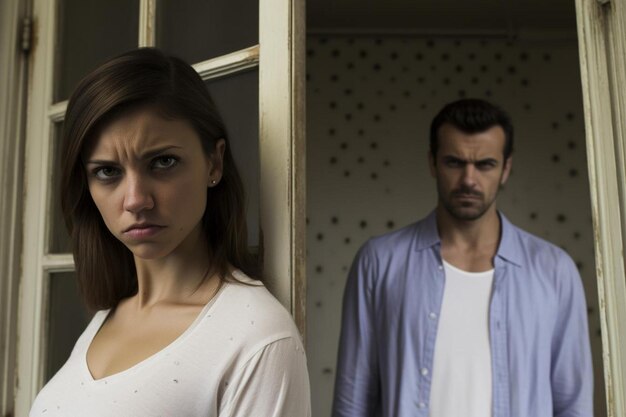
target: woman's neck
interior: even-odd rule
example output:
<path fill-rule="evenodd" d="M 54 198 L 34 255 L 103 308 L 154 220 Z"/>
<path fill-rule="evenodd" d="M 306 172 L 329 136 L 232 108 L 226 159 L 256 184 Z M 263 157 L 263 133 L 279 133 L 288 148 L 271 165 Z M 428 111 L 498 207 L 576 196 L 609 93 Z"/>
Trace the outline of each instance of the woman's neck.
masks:
<path fill-rule="evenodd" d="M 215 274 L 210 261 L 210 255 L 207 241 L 203 233 L 188 238 L 177 248 L 173 252 L 162 258 L 156 259 L 143 259 L 135 257 L 138 285 L 138 291 L 135 300 L 137 308 L 146 308 L 161 303 L 174 304 L 194 302 L 197 298 L 201 302 L 205 297 L 207 292 L 213 292 L 220 280 Z"/>

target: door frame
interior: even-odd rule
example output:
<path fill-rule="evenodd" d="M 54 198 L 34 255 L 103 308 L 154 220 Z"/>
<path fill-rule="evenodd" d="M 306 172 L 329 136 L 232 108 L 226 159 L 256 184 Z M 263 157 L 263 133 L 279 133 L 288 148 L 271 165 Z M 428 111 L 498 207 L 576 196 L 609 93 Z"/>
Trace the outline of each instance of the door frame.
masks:
<path fill-rule="evenodd" d="M 5 0 L 0 3 L 0 416 L 13 415 L 16 362 L 17 314 L 22 229 L 22 204 L 24 160 L 24 129 L 28 58 L 28 54 L 23 49 L 21 34 L 23 33 L 24 17 L 29 15 L 29 3 L 25 0 Z"/>
<path fill-rule="evenodd" d="M 623 87 L 626 82 L 626 5 L 623 1 L 607 0 L 576 0 L 578 39 L 580 61 L 592 212 L 603 351 L 603 361 L 607 401 L 607 413 L 609 417 L 626 417 L 626 277 L 624 259 L 624 244 L 626 236 L 626 93 Z"/>

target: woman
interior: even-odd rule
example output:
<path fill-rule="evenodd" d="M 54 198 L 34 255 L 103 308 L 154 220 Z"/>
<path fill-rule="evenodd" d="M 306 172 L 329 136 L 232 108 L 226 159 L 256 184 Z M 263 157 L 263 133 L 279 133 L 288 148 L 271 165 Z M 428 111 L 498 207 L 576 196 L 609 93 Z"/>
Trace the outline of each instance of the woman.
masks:
<path fill-rule="evenodd" d="M 271 416 L 297 417 L 310 415 L 309 384 L 303 347 L 291 317 L 254 276 L 256 266 L 247 249 L 243 188 L 229 148 L 225 127 L 200 77 L 189 65 L 156 49 L 146 48 L 125 53 L 105 63 L 82 80 L 68 103 L 65 124 L 62 183 L 62 207 L 71 236 L 79 286 L 87 305 L 98 311 L 77 342 L 68 361 L 39 393 L 29 415 L 94 417 Z"/>

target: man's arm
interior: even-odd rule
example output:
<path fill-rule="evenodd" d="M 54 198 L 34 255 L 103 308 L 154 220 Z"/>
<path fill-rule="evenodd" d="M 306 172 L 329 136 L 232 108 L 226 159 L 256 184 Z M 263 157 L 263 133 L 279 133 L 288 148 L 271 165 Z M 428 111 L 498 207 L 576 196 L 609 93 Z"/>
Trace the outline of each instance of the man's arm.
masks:
<path fill-rule="evenodd" d="M 365 417 L 374 416 L 380 405 L 380 386 L 375 333 L 373 280 L 374 276 L 373 260 L 367 243 L 358 253 L 352 265 L 348 278 L 344 294 L 341 333 L 334 391 L 333 417 Z"/>
<path fill-rule="evenodd" d="M 587 318 L 587 312 L 584 291 L 578 271 L 572 260 L 564 254 L 558 265 L 557 289 L 558 301 L 558 315 L 552 342 L 552 358 L 551 381 L 554 417 L 593 417 L 593 372 Z"/>

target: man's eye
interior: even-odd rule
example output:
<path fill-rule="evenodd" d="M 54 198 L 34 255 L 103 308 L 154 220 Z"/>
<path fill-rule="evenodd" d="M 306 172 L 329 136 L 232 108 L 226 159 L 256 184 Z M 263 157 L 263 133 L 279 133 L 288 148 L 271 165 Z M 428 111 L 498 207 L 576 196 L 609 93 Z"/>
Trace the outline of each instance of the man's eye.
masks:
<path fill-rule="evenodd" d="M 165 169 L 170 168 L 174 166 L 178 163 L 178 159 L 176 157 L 170 156 L 161 156 L 159 157 L 154 159 L 152 164 L 153 168 L 160 169 Z"/>
<path fill-rule="evenodd" d="M 459 167 L 463 165 L 464 164 L 460 161 L 456 160 L 447 160 L 446 163 L 447 166 L 450 167 Z"/>
<path fill-rule="evenodd" d="M 102 167 L 96 168 L 93 172 L 95 177 L 102 180 L 109 180 L 119 175 L 120 171 L 118 168 L 110 167 L 104 166 L 106 167 Z"/>
<path fill-rule="evenodd" d="M 476 164 L 476 167 L 481 170 L 485 170 L 493 168 L 495 165 L 496 164 L 490 161 L 485 161 L 487 162 L 480 162 Z"/>

